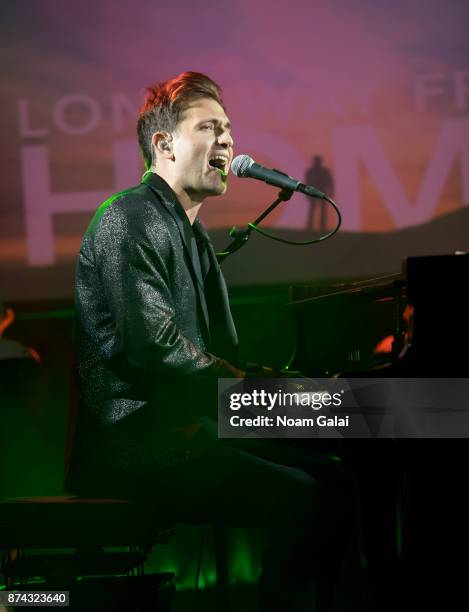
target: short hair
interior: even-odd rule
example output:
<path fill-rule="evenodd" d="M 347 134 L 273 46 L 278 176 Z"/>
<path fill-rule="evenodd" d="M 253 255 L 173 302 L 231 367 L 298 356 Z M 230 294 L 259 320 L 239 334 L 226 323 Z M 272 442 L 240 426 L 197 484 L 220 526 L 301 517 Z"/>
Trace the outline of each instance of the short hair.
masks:
<path fill-rule="evenodd" d="M 193 101 L 202 98 L 212 98 L 225 109 L 222 99 L 222 90 L 214 81 L 204 74 L 196 72 L 185 72 L 172 79 L 159 83 L 147 88 L 147 93 L 144 104 L 140 111 L 137 126 L 138 141 L 146 169 L 151 167 L 153 157 L 151 140 L 154 133 L 160 131 L 172 133 L 183 118 L 184 113 Z"/>

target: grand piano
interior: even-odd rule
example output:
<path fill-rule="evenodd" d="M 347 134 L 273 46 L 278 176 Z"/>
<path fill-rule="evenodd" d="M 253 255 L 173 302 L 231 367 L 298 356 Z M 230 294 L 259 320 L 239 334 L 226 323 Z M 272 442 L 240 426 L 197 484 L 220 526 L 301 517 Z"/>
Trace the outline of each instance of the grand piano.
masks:
<path fill-rule="evenodd" d="M 311 376 L 349 375 L 407 377 L 469 377 L 469 301 L 466 283 L 469 278 L 469 253 L 420 257 L 410 257 L 403 261 L 402 273 L 361 281 L 348 285 L 341 284 L 330 287 L 327 291 L 311 286 L 294 286 L 290 288 L 290 304 L 297 327 L 297 348 L 290 368 Z"/>
<path fill-rule="evenodd" d="M 469 377 L 469 301 L 466 282 L 469 278 L 469 253 L 458 253 L 438 256 L 410 257 L 403 262 L 401 273 L 318 290 L 315 286 L 294 286 L 290 288 L 290 306 L 297 328 L 297 345 L 291 368 L 313 377 L 334 377 L 385 378 Z M 337 441 L 338 452 L 357 480 L 362 501 L 365 550 L 371 582 L 376 587 L 379 610 L 412 609 L 450 609 L 451 598 L 456 603 L 464 590 L 469 544 L 469 506 L 466 501 L 466 470 L 469 466 L 469 441 L 463 438 L 408 439 L 350 439 Z"/>

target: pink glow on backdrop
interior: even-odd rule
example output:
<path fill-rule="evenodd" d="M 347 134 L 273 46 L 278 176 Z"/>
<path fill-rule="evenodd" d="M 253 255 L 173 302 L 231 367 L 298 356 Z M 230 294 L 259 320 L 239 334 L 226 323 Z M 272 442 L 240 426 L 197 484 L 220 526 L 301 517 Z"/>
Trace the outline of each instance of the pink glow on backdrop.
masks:
<path fill-rule="evenodd" d="M 140 172 L 132 111 L 141 103 L 143 86 L 189 69 L 206 72 L 222 85 L 234 129 L 236 153 L 250 153 L 258 162 L 277 167 L 302 180 L 314 154 L 320 154 L 336 178 L 336 193 L 344 214 L 344 228 L 353 231 L 390 231 L 402 225 L 414 225 L 459 208 L 469 202 L 469 159 L 466 145 L 456 139 L 468 129 L 469 92 L 465 93 L 464 72 L 469 70 L 467 27 L 469 10 L 463 2 L 412 1 L 389 3 L 367 0 L 351 3 L 342 0 L 310 2 L 306 0 L 270 2 L 241 0 L 235 2 L 205 1 L 203 6 L 187 1 L 167 3 L 144 0 L 133 7 L 122 1 L 101 3 L 88 0 L 74 5 L 45 0 L 14 8 L 2 27 L 3 42 L 15 60 L 2 68 L 6 109 L 0 119 L 4 136 L 0 260 L 24 265 L 28 250 L 27 228 L 36 220 L 35 203 L 26 203 L 27 182 L 39 170 L 23 167 L 34 145 L 45 146 L 51 194 L 70 194 L 71 209 L 50 210 L 49 226 L 64 258 L 74 259 L 78 239 L 93 211 L 93 194 L 113 193 L 129 176 L 136 183 Z M 201 215 L 210 228 L 250 222 L 277 193 L 273 189 L 253 181 L 231 179 L 227 196 L 207 203 Z M 308 200 L 298 195 L 270 219 L 278 227 L 305 228 Z M 88 97 L 90 108 L 68 107 L 61 122 L 79 126 L 89 121 L 91 107 L 97 116 L 95 128 L 81 134 L 66 133 L 57 120 L 61 101 L 74 94 Z M 26 100 L 29 136 L 19 131 L 19 99 Z M 128 157 L 128 171 L 119 176 L 116 149 Z M 112 111 L 116 95 L 124 100 L 119 123 Z M 448 166 L 440 178 L 427 176 L 433 159 L 436 169 Z M 425 208 L 423 198 L 433 188 L 439 190 L 432 205 Z M 418 109 L 417 88 L 424 92 L 423 108 Z M 434 75 L 434 81 L 421 85 L 424 75 Z M 454 129 L 446 122 L 460 121 Z"/>

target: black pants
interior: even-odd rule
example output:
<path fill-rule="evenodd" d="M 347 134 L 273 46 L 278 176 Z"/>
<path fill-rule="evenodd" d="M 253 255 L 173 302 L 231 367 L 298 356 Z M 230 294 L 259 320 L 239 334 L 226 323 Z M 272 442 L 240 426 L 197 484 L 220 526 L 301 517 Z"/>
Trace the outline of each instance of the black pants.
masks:
<path fill-rule="evenodd" d="M 338 463 L 324 454 L 295 448 L 290 440 L 218 440 L 216 422 L 204 418 L 199 433 L 189 441 L 175 440 L 160 430 L 159 440 L 154 437 L 151 428 L 142 429 L 138 420 L 130 427 L 119 426 L 102 441 L 88 444 L 79 466 L 81 484 L 72 491 L 82 495 L 103 495 L 142 499 L 158 508 L 164 507 L 173 522 L 196 523 L 267 528 L 267 538 L 262 560 L 262 574 L 259 583 L 260 612 L 311 611 L 326 612 L 331 609 L 335 586 L 341 570 L 344 554 L 348 548 L 356 522 L 357 497 L 353 482 Z M 88 477 L 84 476 L 86 457 L 89 461 Z M 96 460 L 91 459 L 91 448 L 96 453 Z"/>
<path fill-rule="evenodd" d="M 267 528 L 267 540 L 262 559 L 262 574 L 259 583 L 259 602 L 261 612 L 316 610 L 322 612 L 331 609 L 335 586 L 342 568 L 342 562 L 356 524 L 356 498 L 353 484 L 337 462 L 324 455 L 287 448 L 284 440 L 272 441 L 262 440 L 240 441 L 235 448 L 225 440 L 217 440 L 214 422 L 207 422 L 192 444 L 196 457 L 178 465 L 164 470 L 154 477 L 158 492 L 170 505 L 175 522 L 211 522 L 215 524 L 231 526 L 254 526 Z M 300 470 L 287 463 L 304 466 Z M 274 456 L 275 461 L 265 458 Z"/>

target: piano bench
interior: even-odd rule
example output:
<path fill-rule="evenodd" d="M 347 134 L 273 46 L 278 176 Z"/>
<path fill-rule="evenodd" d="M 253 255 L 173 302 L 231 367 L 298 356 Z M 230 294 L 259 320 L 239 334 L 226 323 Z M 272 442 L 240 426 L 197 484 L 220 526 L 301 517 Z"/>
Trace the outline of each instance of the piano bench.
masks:
<path fill-rule="evenodd" d="M 158 514 L 154 507 L 150 509 L 138 502 L 121 499 L 92 499 L 71 496 L 6 499 L 0 502 L 0 549 L 2 553 L 2 568 L 7 588 L 16 588 L 35 576 L 44 579 L 46 585 L 77 585 L 76 577 L 132 575 L 134 580 L 141 580 L 144 573 L 144 563 L 153 546 L 167 541 L 175 530 L 168 519 Z M 174 591 L 174 573 L 156 575 L 157 581 L 165 588 Z M 103 547 L 118 548 L 128 548 L 128 552 L 105 552 Z M 34 555 L 26 554 L 30 549 L 40 549 Z M 53 552 L 53 549 L 73 549 L 68 551 Z"/>

